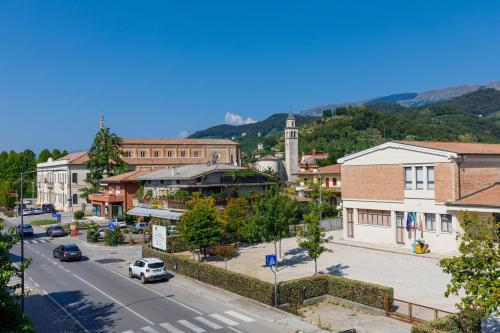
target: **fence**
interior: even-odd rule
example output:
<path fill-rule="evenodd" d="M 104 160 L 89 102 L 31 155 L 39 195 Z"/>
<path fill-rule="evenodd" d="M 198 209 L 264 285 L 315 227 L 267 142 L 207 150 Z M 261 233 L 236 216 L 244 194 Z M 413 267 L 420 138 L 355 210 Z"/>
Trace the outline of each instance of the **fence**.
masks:
<path fill-rule="evenodd" d="M 341 217 L 336 217 L 338 218 L 324 219 L 320 221 L 320 225 L 325 231 L 336 230 L 340 230 L 343 228 L 343 224 L 342 219 Z"/>
<path fill-rule="evenodd" d="M 422 323 L 433 320 L 441 318 L 453 313 L 435 308 L 401 300 L 399 299 L 393 299 L 392 306 L 389 297 L 384 300 L 386 305 L 385 314 L 390 317 L 412 324 Z"/>

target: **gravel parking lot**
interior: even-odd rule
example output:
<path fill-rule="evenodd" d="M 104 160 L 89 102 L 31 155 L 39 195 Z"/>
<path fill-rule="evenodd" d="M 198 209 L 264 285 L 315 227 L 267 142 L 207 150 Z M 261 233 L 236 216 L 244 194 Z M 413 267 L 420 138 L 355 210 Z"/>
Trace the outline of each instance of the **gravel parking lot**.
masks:
<path fill-rule="evenodd" d="M 448 311 L 454 311 L 454 305 L 459 299 L 455 297 L 445 298 L 444 292 L 450 277 L 442 272 L 436 259 L 368 249 L 333 243 L 328 246 L 333 252 L 323 254 L 318 261 L 318 271 L 393 287 L 395 291 L 395 298 L 437 308 Z M 274 282 L 274 275 L 265 265 L 265 255 L 274 253 L 274 248 L 271 242 L 240 248 L 239 256 L 230 260 L 228 264 L 228 269 L 250 275 L 270 282 Z M 314 274 L 314 264 L 303 250 L 298 247 L 296 238 L 289 238 L 282 241 L 282 252 L 281 265 L 278 275 L 280 281 L 294 279 Z M 209 262 L 224 268 L 224 262 L 212 257 Z"/>

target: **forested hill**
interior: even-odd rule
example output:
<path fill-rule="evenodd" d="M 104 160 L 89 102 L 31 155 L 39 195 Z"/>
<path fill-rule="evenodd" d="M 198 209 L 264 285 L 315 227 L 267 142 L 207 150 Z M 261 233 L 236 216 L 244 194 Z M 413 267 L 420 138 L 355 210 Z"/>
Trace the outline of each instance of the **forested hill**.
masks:
<path fill-rule="evenodd" d="M 331 158 L 328 162 L 334 162 L 341 156 L 390 140 L 408 140 L 500 142 L 500 91 L 492 89 L 481 89 L 446 101 L 414 109 L 381 101 L 372 105 L 360 106 L 338 107 L 330 117 L 303 118 L 297 115 L 297 122 L 300 127 L 299 150 L 305 152 L 315 149 L 328 151 Z M 216 126 L 204 131 L 196 132 L 193 137 L 234 137 L 240 143 L 243 152 L 248 156 L 255 151 L 259 142 L 264 144 L 263 154 L 272 153 L 272 149 L 283 151 L 283 129 L 287 114 L 278 114 L 270 117 L 264 121 L 249 125 L 236 126 L 224 125 Z M 260 130 L 261 137 L 256 136 Z"/>

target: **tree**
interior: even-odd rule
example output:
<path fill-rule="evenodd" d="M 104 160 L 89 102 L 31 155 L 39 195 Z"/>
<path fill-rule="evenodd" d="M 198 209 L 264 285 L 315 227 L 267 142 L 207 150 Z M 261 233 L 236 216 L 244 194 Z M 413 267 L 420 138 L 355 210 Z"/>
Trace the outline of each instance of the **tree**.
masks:
<path fill-rule="evenodd" d="M 39 153 L 38 158 L 38 163 L 42 163 L 47 162 L 48 159 L 53 156 L 52 155 L 51 153 L 48 149 L 44 149 Z"/>
<path fill-rule="evenodd" d="M 0 314 L 0 332 L 17 332 L 28 333 L 35 332 L 33 325 L 29 321 L 26 315 L 24 315 L 19 306 L 9 292 L 20 287 L 20 283 L 12 287 L 7 287 L 8 283 L 12 277 L 20 277 L 21 273 L 21 268 L 27 269 L 32 260 L 28 258 L 17 267 L 12 263 L 11 258 L 10 249 L 19 241 L 19 237 L 12 226 L 8 232 L 3 232 L 4 226 L 4 221 L 0 217 Z"/>
<path fill-rule="evenodd" d="M 184 241 L 192 248 L 200 248 L 200 253 L 204 251 L 204 257 L 206 257 L 206 248 L 215 245 L 220 241 L 222 233 L 222 226 L 220 221 L 220 217 L 216 211 L 214 199 L 209 197 L 205 198 L 199 195 L 195 195 L 192 199 L 187 202 L 189 209 L 181 218 L 181 221 L 179 227 L 179 233 Z"/>
<path fill-rule="evenodd" d="M 224 235 L 224 241 L 228 243 L 239 241 L 243 238 L 243 233 L 246 226 L 250 223 L 248 198 L 243 197 L 229 199 L 225 210 L 224 211 L 222 221 L 223 221 Z"/>
<path fill-rule="evenodd" d="M 127 170 L 127 166 L 121 158 L 123 154 L 120 147 L 122 140 L 115 134 L 110 132 L 110 128 L 101 128 L 95 137 L 92 145 L 89 151 L 89 159 L 86 164 L 86 165 L 89 170 L 86 181 L 90 184 L 90 187 L 83 189 L 83 196 L 87 198 L 89 194 L 98 192 L 100 189 L 99 181 L 105 177 L 119 174 Z"/>
<path fill-rule="evenodd" d="M 320 226 L 320 211 L 318 207 L 314 205 L 310 205 L 308 213 L 304 215 L 304 223 L 305 221 L 304 229 L 299 231 L 299 247 L 307 250 L 309 257 L 314 260 L 315 274 L 317 274 L 317 260 L 322 253 L 326 252 L 330 252 L 332 251 L 323 245 L 327 243 L 332 240 L 332 237 L 326 237 L 323 231 Z"/>
<path fill-rule="evenodd" d="M 464 214 L 462 226 L 464 231 L 459 248 L 461 255 L 439 261 L 444 273 L 451 274 L 452 278 L 445 292 L 445 296 L 449 296 L 450 294 L 463 295 L 459 304 L 457 304 L 461 310 L 466 312 L 473 308 L 479 308 L 484 309 L 484 316 L 488 316 L 498 308 L 500 300 L 500 266 L 499 237 L 500 233 L 499 224 L 491 219 L 485 223 L 478 218 L 473 218 L 468 214 Z"/>
<path fill-rule="evenodd" d="M 253 207 L 255 230 L 262 239 L 273 242 L 276 256 L 278 256 L 277 243 L 281 241 L 281 239 L 289 234 L 289 225 L 294 224 L 296 217 L 297 206 L 294 201 L 289 198 L 285 193 L 280 192 L 279 187 L 272 187 L 264 192 L 262 196 L 254 203 Z"/>
<path fill-rule="evenodd" d="M 323 117 L 324 118 L 328 118 L 333 116 L 333 113 L 331 109 L 324 109 L 322 113 Z"/>
<path fill-rule="evenodd" d="M 0 180 L 0 206 L 8 207 L 12 207 L 15 205 L 16 197 L 12 195 L 12 187 L 9 180 Z"/>
<path fill-rule="evenodd" d="M 215 247 L 215 251 L 214 251 L 216 255 L 224 259 L 224 263 L 227 271 L 227 264 L 228 260 L 229 260 L 237 255 L 237 249 L 235 245 L 226 245 L 220 244 Z"/>

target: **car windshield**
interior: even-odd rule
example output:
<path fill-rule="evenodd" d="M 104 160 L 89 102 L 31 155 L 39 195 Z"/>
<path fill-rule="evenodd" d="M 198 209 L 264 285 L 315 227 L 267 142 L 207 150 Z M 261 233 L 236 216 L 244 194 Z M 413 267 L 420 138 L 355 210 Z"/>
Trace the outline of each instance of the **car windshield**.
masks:
<path fill-rule="evenodd" d="M 59 226 L 55 226 L 51 229 L 59 231 L 63 230 L 63 228 Z"/>
<path fill-rule="evenodd" d="M 68 245 L 70 246 L 65 246 L 65 251 L 79 251 L 79 248 L 75 245 Z"/>
<path fill-rule="evenodd" d="M 148 268 L 162 268 L 164 266 L 163 262 L 157 262 L 155 263 L 150 263 L 148 264 Z"/>
<path fill-rule="evenodd" d="M 24 227 L 22 228 L 28 229 L 32 227 L 30 226 L 32 225 L 26 224 L 22 226 Z"/>

